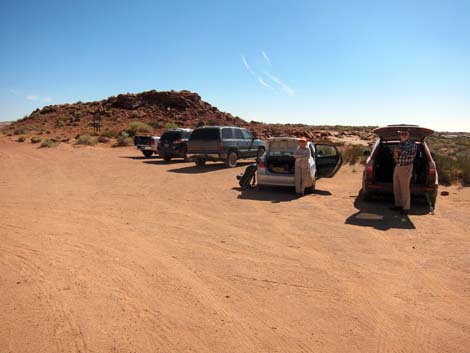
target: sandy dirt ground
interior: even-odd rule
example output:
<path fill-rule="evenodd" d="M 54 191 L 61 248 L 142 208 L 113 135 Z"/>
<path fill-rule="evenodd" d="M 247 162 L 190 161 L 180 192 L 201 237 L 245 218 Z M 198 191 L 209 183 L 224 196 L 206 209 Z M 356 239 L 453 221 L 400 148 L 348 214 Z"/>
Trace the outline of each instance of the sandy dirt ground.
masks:
<path fill-rule="evenodd" d="M 335 178 L 318 181 L 316 193 L 297 200 L 286 190 L 240 191 L 235 176 L 245 168 L 225 169 L 219 163 L 198 168 L 189 163 L 165 163 L 158 159 L 145 160 L 134 149 L 79 148 L 63 145 L 53 149 L 39 149 L 31 145 L 0 141 L 0 352 L 89 352 L 104 353 L 157 352 L 407 352 L 470 353 L 470 189 L 448 188 L 449 196 L 439 197 L 436 215 L 428 215 L 425 204 L 415 202 L 412 214 L 405 219 L 389 210 L 389 199 L 366 203 L 356 199 L 360 187 L 361 168 L 343 167 Z"/>

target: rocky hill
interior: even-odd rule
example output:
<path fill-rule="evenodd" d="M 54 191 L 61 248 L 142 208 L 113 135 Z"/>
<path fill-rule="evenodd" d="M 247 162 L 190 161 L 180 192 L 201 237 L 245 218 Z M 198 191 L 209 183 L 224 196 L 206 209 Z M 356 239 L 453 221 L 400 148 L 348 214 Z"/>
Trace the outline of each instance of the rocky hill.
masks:
<path fill-rule="evenodd" d="M 304 136 L 311 140 L 350 141 L 360 143 L 370 140 L 372 136 L 370 128 L 360 128 L 350 129 L 312 126 L 297 124 L 267 124 L 254 121 L 248 122 L 237 116 L 221 111 L 216 107 L 202 100 L 198 94 L 187 91 L 157 91 L 153 90 L 137 94 L 122 94 L 99 101 L 83 103 L 79 102 L 73 104 L 51 105 L 34 111 L 28 116 L 11 124 L 4 128 L 6 135 L 17 136 L 24 141 L 33 136 L 39 135 L 56 140 L 65 142 L 70 141 L 78 135 L 85 134 L 96 134 L 114 137 L 128 128 L 130 123 L 137 122 L 144 123 L 151 127 L 146 133 L 160 135 L 167 127 L 186 127 L 193 128 L 203 125 L 234 125 L 248 128 L 254 131 L 262 138 L 274 136 Z M 94 130 L 99 125 L 99 131 Z"/>

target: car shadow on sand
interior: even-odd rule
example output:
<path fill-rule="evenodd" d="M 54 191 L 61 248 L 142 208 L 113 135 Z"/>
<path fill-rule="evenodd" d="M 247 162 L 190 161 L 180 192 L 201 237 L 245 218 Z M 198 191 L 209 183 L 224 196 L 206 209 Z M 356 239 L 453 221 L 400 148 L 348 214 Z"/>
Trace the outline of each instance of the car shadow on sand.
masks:
<path fill-rule="evenodd" d="M 188 162 L 182 159 L 173 159 L 169 161 L 166 161 L 162 159 L 156 159 L 152 160 L 142 161 L 146 164 L 157 165 L 163 165 L 180 164 L 187 164 Z"/>
<path fill-rule="evenodd" d="M 161 160 L 161 157 L 159 156 L 146 157 L 144 156 L 120 156 L 119 158 L 129 159 L 136 160 Z"/>
<path fill-rule="evenodd" d="M 240 193 L 237 198 L 240 199 L 262 201 L 268 201 L 272 203 L 288 202 L 299 199 L 295 194 L 291 188 L 279 187 L 265 187 L 261 190 L 257 187 L 251 188 L 247 188 L 235 187 L 231 189 L 241 192 Z M 303 197 L 310 197 L 315 195 L 324 196 L 329 196 L 332 194 L 328 191 L 320 190 L 316 189 L 313 193 L 308 193 Z"/>
<path fill-rule="evenodd" d="M 181 167 L 183 168 L 171 169 L 167 171 L 173 173 L 190 174 L 198 174 L 216 171 L 219 170 L 227 169 L 227 168 L 224 163 L 211 163 L 203 166 L 197 166 L 193 164 L 189 166 Z M 238 167 L 245 167 L 248 165 L 254 163 L 252 162 L 239 162 L 236 168 L 232 168 L 236 171 Z"/>
<path fill-rule="evenodd" d="M 391 229 L 416 229 L 415 225 L 407 215 L 402 215 L 397 211 L 389 210 L 393 205 L 393 196 L 387 196 L 375 197 L 373 200 L 365 201 L 362 196 L 360 191 L 353 204 L 358 211 L 346 219 L 345 224 L 374 228 L 375 229 L 385 231 Z M 429 207 L 424 201 L 413 197 L 412 202 L 412 207 L 409 214 L 413 216 L 418 215 L 425 215 L 429 213 Z"/>

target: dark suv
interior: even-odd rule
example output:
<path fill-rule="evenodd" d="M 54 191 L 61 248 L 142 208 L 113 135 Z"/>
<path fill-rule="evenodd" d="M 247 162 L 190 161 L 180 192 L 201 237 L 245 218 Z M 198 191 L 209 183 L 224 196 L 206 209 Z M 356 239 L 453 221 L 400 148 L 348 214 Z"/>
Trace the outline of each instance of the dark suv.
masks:
<path fill-rule="evenodd" d="M 364 199 L 369 199 L 374 195 L 388 193 L 393 193 L 393 176 L 395 165 L 393 154 L 394 148 L 399 142 L 399 138 L 398 131 L 405 128 L 409 131 L 410 137 L 417 145 L 417 154 L 415 158 L 411 182 L 410 189 L 412 195 L 424 196 L 434 209 L 438 188 L 438 176 L 436 166 L 431 153 L 427 145 L 424 140 L 428 136 L 434 134 L 433 130 L 428 129 L 414 125 L 390 125 L 388 126 L 375 129 L 374 132 L 379 137 L 373 148 L 364 170 L 362 186 L 362 190 Z"/>
<path fill-rule="evenodd" d="M 173 158 L 187 158 L 187 146 L 188 140 L 191 134 L 192 130 L 190 129 L 174 128 L 176 129 L 169 129 L 160 137 L 160 141 L 157 150 L 158 154 L 166 161 L 169 161 Z"/>
<path fill-rule="evenodd" d="M 227 167 L 236 167 L 238 159 L 247 158 L 256 158 L 264 153 L 265 149 L 264 142 L 256 138 L 251 131 L 243 128 L 230 126 L 211 126 L 209 127 L 202 127 L 195 129 L 192 133 L 188 143 L 188 157 L 193 159 L 198 166 L 203 166 L 208 161 L 224 161 Z"/>

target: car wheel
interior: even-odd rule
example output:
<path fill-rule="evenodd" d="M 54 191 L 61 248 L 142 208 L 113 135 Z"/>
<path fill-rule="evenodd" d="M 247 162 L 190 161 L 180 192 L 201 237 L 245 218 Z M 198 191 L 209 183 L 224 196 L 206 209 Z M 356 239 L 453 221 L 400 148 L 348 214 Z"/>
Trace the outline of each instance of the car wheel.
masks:
<path fill-rule="evenodd" d="M 232 151 L 230 151 L 225 161 L 225 166 L 231 168 L 232 168 L 236 167 L 237 163 L 237 157 L 238 159 L 236 152 Z"/>
<path fill-rule="evenodd" d="M 372 194 L 369 192 L 362 189 L 361 192 L 362 200 L 366 202 L 372 201 Z"/>
<path fill-rule="evenodd" d="M 308 189 L 308 192 L 312 194 L 315 192 L 316 186 L 316 181 L 313 181 L 312 186 L 311 185 Z"/>
<path fill-rule="evenodd" d="M 149 158 L 153 155 L 153 151 L 142 151 L 144 156 L 147 158 Z"/>
<path fill-rule="evenodd" d="M 170 162 L 172 158 L 171 156 L 164 156 L 163 158 L 165 162 Z"/>
<path fill-rule="evenodd" d="M 195 162 L 196 166 L 201 167 L 205 165 L 206 161 L 205 159 L 201 158 L 196 158 Z"/>

